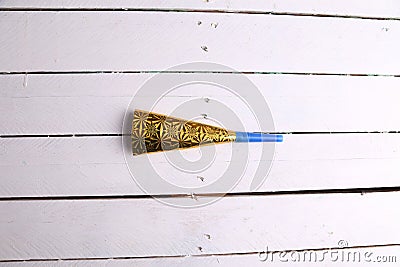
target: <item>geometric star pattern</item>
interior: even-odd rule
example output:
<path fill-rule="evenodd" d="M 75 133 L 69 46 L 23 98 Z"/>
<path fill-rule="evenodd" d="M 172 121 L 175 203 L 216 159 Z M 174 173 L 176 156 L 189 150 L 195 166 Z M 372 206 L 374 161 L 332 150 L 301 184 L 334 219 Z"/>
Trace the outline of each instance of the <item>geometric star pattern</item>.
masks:
<path fill-rule="evenodd" d="M 205 144 L 231 142 L 235 141 L 236 135 L 234 131 L 229 131 L 222 128 L 195 122 L 167 116 L 160 114 L 135 109 L 132 124 L 132 130 L 131 134 L 133 155 L 139 155 L 145 153 L 159 152 L 177 149 L 184 149 Z"/>

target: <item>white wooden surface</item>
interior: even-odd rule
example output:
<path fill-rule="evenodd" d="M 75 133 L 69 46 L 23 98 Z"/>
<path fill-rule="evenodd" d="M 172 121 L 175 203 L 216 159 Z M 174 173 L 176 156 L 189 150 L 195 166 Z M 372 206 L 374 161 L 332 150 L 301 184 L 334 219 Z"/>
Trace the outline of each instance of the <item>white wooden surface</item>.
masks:
<path fill-rule="evenodd" d="M 399 86 L 400 4 L 395 0 L 375 1 L 225 1 L 44 1 L 2 0 L 0 7 L 0 266 L 152 266 L 156 264 L 164 266 L 254 266 L 270 264 L 258 260 L 257 253 L 268 247 L 278 251 L 335 248 L 340 240 L 345 240 L 352 251 L 373 251 L 374 255 L 397 255 L 397 265 L 400 260 L 398 226 L 400 217 L 396 204 L 399 200 L 399 153 L 400 149 Z M 243 195 L 231 195 L 210 206 L 189 210 L 169 207 L 144 196 L 130 176 L 124 161 L 120 136 L 98 136 L 121 133 L 123 115 L 132 95 L 156 72 L 184 62 L 207 61 L 223 64 L 243 72 L 260 90 L 274 115 L 275 129 L 260 130 L 286 132 L 284 142 L 278 145 L 269 177 L 256 194 L 248 191 L 256 166 L 263 163 L 255 157 L 260 148 L 252 145 L 249 166 L 242 180 L 232 191 Z M 221 146 L 216 161 L 210 171 L 200 174 L 204 179 L 172 170 L 163 157 L 154 157 L 162 174 L 181 185 L 195 187 L 214 179 L 229 162 L 230 146 Z M 197 85 L 172 93 L 159 105 L 158 110 L 164 112 L 187 100 L 206 97 L 242 111 L 237 99 L 225 93 Z M 182 192 L 159 191 L 178 201 L 183 198 L 174 195 Z M 204 108 L 199 113 L 214 117 L 204 101 Z M 179 72 L 168 74 L 172 78 L 184 75 L 195 75 Z M 210 69 L 209 75 L 238 75 L 215 73 L 217 69 Z M 198 188 L 193 193 L 216 193 Z M 250 119 L 243 110 L 241 118 L 246 121 Z M 320 266 L 331 266 L 333 262 L 322 262 Z M 307 262 L 297 266 L 309 266 Z"/>
<path fill-rule="evenodd" d="M 297 254 L 303 256 L 302 252 L 289 251 L 281 261 L 279 258 L 279 253 L 276 253 L 273 261 L 257 261 L 258 253 L 251 253 L 239 255 L 187 256 L 173 257 L 151 258 L 120 259 L 74 260 L 65 260 L 17 262 L 0 263 L 0 266 L 46 267 L 51 266 L 100 266 L 169 266 L 197 266 L 201 267 L 205 265 L 210 266 L 264 266 L 268 264 L 268 266 L 287 266 L 290 264 L 301 267 L 306 266 L 310 266 L 309 262 L 300 261 L 292 261 L 289 253 L 293 253 L 295 260 L 297 260 Z M 399 258 L 391 255 L 398 255 L 399 246 L 385 246 L 381 247 L 373 247 L 337 250 L 308 251 L 306 255 L 310 255 L 311 252 L 318 253 L 320 260 L 323 254 L 330 255 L 333 251 L 332 260 L 324 262 L 312 262 L 313 265 L 324 266 L 363 266 L 368 265 L 375 266 L 397 266 L 396 260 Z M 353 261 L 352 255 L 364 255 L 367 254 L 367 261 L 357 259 Z M 347 260 L 348 255 L 350 255 L 350 260 Z"/>
<path fill-rule="evenodd" d="M 292 251 L 288 252 L 280 261 L 279 256 L 277 252 L 273 261 L 261 261 L 257 260 L 258 256 L 258 252 L 251 252 L 246 254 L 236 255 L 189 256 L 150 258 L 121 259 L 73 260 L 66 260 L 15 262 L 0 263 L 0 266 L 18 266 L 29 267 L 68 266 L 138 266 L 197 266 L 201 267 L 205 265 L 214 267 L 215 266 L 287 266 L 291 264 L 298 267 L 310 266 L 309 262 L 291 260 L 289 253 L 293 253 L 295 259 L 299 255 L 308 257 L 312 252 L 317 254 L 321 260 L 323 253 L 330 255 L 333 251 L 332 257 L 328 256 L 331 260 L 324 262 L 313 261 L 311 264 L 325 267 L 332 266 L 388 266 L 397 266 L 398 256 L 394 258 L 392 255 L 398 255 L 399 246 L 384 246 L 382 247 L 371 247 L 352 249 L 315 251 L 311 250 L 307 251 L 308 254 L 299 254 L 304 252 Z M 367 261 L 362 260 L 358 261 L 358 257 L 354 262 L 352 257 L 367 254 Z M 347 260 L 348 255 L 350 255 L 350 260 Z"/>
<path fill-rule="evenodd" d="M 120 133 L 125 112 L 133 94 L 155 74 L 141 74 L 31 75 L 10 75 L 0 76 L 2 91 L 0 95 L 0 117 L 2 124 L 0 131 L 1 135 L 39 134 Z M 315 131 L 319 132 L 352 131 L 391 131 L 400 129 L 400 118 L 388 115 L 400 113 L 398 102 L 400 95 L 400 80 L 396 77 L 363 77 L 288 75 L 265 75 L 255 74 L 248 77 L 255 84 L 268 102 L 274 118 L 275 129 L 248 129 L 253 130 L 288 132 Z M 241 101 L 236 97 L 232 97 L 228 94 L 211 86 L 195 85 L 173 93 L 163 99 L 163 103 L 159 105 L 157 111 L 168 113 L 177 106 L 189 100 L 207 97 L 211 100 L 223 102 L 231 109 L 236 109 Z M 207 113 L 209 117 L 218 117 L 205 101 L 198 115 Z M 241 112 L 238 116 L 244 121 L 252 121 L 249 113 Z M 168 74 L 171 80 L 182 74 Z M 225 74 L 227 79 L 237 74 Z M 242 95 L 247 95 L 244 87 Z M 206 74 L 215 76 L 221 74 Z"/>
<path fill-rule="evenodd" d="M 76 195 L 80 196 L 91 195 L 143 195 L 142 191 L 133 181 L 125 164 L 120 137 L 87 137 L 63 138 L 22 138 L 0 140 L 0 172 L 2 176 L 1 196 L 13 197 L 30 196 L 63 196 Z M 285 135 L 284 145 L 278 145 L 274 162 L 267 180 L 258 191 L 273 191 L 375 187 L 392 187 L 398 185 L 400 152 L 400 136 L 396 134 L 327 134 L 322 135 Z M 169 164 L 164 157 L 157 157 L 155 167 L 164 178 L 186 187 L 197 187 L 210 183 L 220 176 L 219 170 L 224 170 L 229 163 L 230 146 L 221 145 L 215 162 L 211 169 L 200 173 L 183 175 Z M 241 181 L 232 192 L 248 192 L 258 164 L 265 164 L 253 156 Z M 193 193 L 214 193 L 201 188 L 193 188 Z M 250 155 L 257 153 L 258 146 L 253 144 L 250 148 Z M 175 192 L 158 192 L 159 194 L 168 193 L 185 193 L 182 191 Z M 240 145 L 236 145 L 233 149 L 241 150 Z M 197 177 L 202 175 L 204 182 Z"/>
<path fill-rule="evenodd" d="M 270 250 L 284 250 L 320 248 L 322 243 L 327 247 L 338 247 L 338 241 L 345 240 L 351 245 L 371 245 L 398 244 L 399 236 L 397 231 L 400 217 L 399 210 L 393 203 L 399 202 L 399 193 L 376 193 L 367 195 L 351 194 L 302 196 L 276 196 L 272 197 L 256 196 L 226 198 L 206 207 L 187 210 L 166 206 L 153 200 L 136 199 L 132 200 L 108 200 L 12 202 L 0 203 L 1 234 L 7 241 L 0 244 L 0 254 L 2 259 L 93 258 L 102 258 L 134 256 L 190 255 L 262 251 L 268 246 Z"/>
<path fill-rule="evenodd" d="M 0 68 L 1 72 L 52 71 L 137 71 L 162 70 L 181 63 L 199 61 L 208 61 L 221 63 L 239 71 L 308 72 L 387 74 L 399 74 L 400 61 L 391 59 L 398 58 L 400 42 L 397 37 L 400 33 L 400 21 L 383 20 L 343 19 L 333 18 L 239 14 L 152 12 L 56 12 L 9 12 L 3 11 L 0 18 L 0 29 L 2 36 L 0 55 L 3 63 Z M 207 46 L 208 52 L 203 50 L 201 46 Z M 216 29 L 210 23 L 218 23 Z M 198 25 L 199 20 L 205 23 Z"/>
<path fill-rule="evenodd" d="M 238 0 L 188 0 L 184 1 L 174 0 L 167 1 L 163 0 L 84 0 L 80 1 L 74 0 L 61 0 L 56 2 L 51 0 L 38 0 L 34 1 L 18 0 L 1 0 L 2 7 L 12 9 L 24 8 L 41 9 L 45 8 L 64 9 L 77 9 L 81 8 L 104 9 L 108 8 L 123 9 L 134 9 L 179 10 L 187 11 L 194 10 L 201 10 L 241 12 L 264 12 L 293 13 L 292 15 L 310 14 L 311 15 L 315 14 L 339 16 L 358 16 L 384 18 L 386 19 L 391 18 L 395 19 L 399 17 L 400 11 L 400 7 L 396 0 L 367 1 L 363 0 L 338 0 L 333 2 L 326 0 L 269 0 L 267 1 L 253 0 L 242 1 Z"/>

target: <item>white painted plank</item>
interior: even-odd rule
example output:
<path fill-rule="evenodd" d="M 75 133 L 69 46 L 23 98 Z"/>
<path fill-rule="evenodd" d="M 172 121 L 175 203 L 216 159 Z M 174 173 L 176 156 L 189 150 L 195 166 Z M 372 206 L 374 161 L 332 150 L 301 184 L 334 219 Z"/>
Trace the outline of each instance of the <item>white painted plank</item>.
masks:
<path fill-rule="evenodd" d="M 399 209 L 392 203 L 397 203 L 400 199 L 400 193 L 377 193 L 365 195 L 352 194 L 300 196 L 258 197 L 249 197 L 225 198 L 213 204 L 200 208 L 188 210 L 166 206 L 152 199 L 103 201 L 99 200 L 87 201 L 34 201 L 0 202 L 0 232 L 2 239 L 0 246 L 0 259 L 6 260 L 10 259 L 81 258 L 178 255 L 190 255 L 258 251 L 265 250 L 267 245 L 270 250 L 285 250 L 327 247 L 337 247 L 338 240 L 346 240 L 350 246 L 397 244 L 399 239 L 398 228 L 400 216 Z"/>
<path fill-rule="evenodd" d="M 265 256 L 256 252 L 243 255 L 219 255 L 191 257 L 149 258 L 123 259 L 85 260 L 66 260 L 44 261 L 14 262 L 0 263 L 0 266 L 23 267 L 46 267 L 55 266 L 59 267 L 70 266 L 82 267 L 89 266 L 135 266 L 139 267 L 152 266 L 189 266 L 193 267 L 212 266 L 264 266 L 268 263 L 268 266 L 286 266 L 291 263 L 296 266 L 303 267 L 318 263 L 318 266 L 332 266 L 333 263 L 336 266 L 365 266 L 365 264 L 384 264 L 384 266 L 397 266 L 400 259 L 399 252 L 399 246 L 384 246 L 380 247 L 350 248 L 314 251 L 316 250 L 308 250 L 304 252 L 297 251 L 279 252 L 271 252 L 269 259 L 263 260 Z"/>
<path fill-rule="evenodd" d="M 274 120 L 275 128 L 259 128 L 255 123 L 255 118 L 240 98 L 216 86 L 196 84 L 184 87 L 171 93 L 156 106 L 155 111 L 168 114 L 188 101 L 194 99 L 209 98 L 211 103 L 204 102 L 198 110 L 198 115 L 207 114 L 209 118 L 217 119 L 222 115 L 214 111 L 213 101 L 220 101 L 237 114 L 249 131 L 277 131 L 281 132 L 312 131 L 391 131 L 400 129 L 400 117 L 391 115 L 400 113 L 398 102 L 400 95 L 400 79 L 395 77 L 312 76 L 302 75 L 263 75 L 255 74 L 246 76 L 258 89 L 270 107 Z M 41 134 L 120 133 L 125 112 L 131 98 L 152 74 L 92 74 L 90 75 L 8 75 L 0 76 L 0 119 L 1 123 L 0 134 L 5 135 L 28 134 Z M 199 77 L 233 80 L 237 74 L 167 74 L 172 81 L 184 76 L 194 80 Z M 257 98 L 244 88 L 240 93 L 242 97 Z M 154 103 L 159 96 L 149 90 L 148 99 L 154 98 Z M 230 119 L 225 118 L 219 120 L 229 128 Z"/>
<path fill-rule="evenodd" d="M 397 37 L 400 31 L 400 21 L 378 20 L 362 20 L 310 17 L 236 14 L 153 12 L 11 12 L 0 13 L 0 31 L 2 35 L 0 46 L 1 71 L 67 71 L 134 70 L 138 71 L 151 70 L 162 70 L 181 63 L 200 61 L 209 61 L 223 64 L 240 71 L 307 72 L 397 74 L 400 64 L 398 60 L 400 41 Z M 210 23 L 218 23 L 218 27 L 213 27 Z M 207 46 L 207 53 L 201 46 Z M 199 20 L 204 23 L 198 25 Z"/>
<path fill-rule="evenodd" d="M 288 0 L 249 0 L 245 1 L 235 0 L 209 1 L 185 0 L 187 1 L 139 0 L 105 0 L 99 1 L 87 0 L 83 1 L 65 0 L 58 1 L 44 0 L 29 1 L 25 0 L 2 0 L 0 6 L 10 8 L 106 8 L 140 8 L 163 9 L 176 9 L 183 10 L 187 9 L 204 10 L 241 11 L 280 12 L 307 13 L 316 14 L 370 16 L 393 18 L 399 17 L 400 13 L 400 6 L 396 0 L 385 0 L 377 1 L 371 0 L 367 1 L 363 0 L 339 0 L 335 1 L 319 0 L 298 1 Z"/>
<path fill-rule="evenodd" d="M 132 179 L 125 163 L 122 151 L 121 139 L 117 137 L 81 137 L 77 138 L 34 138 L 0 139 L 0 197 L 36 196 L 140 195 L 145 194 Z M 400 171 L 398 163 L 400 156 L 400 134 L 335 134 L 333 135 L 285 135 L 284 143 L 277 145 L 275 159 L 267 179 L 257 191 L 271 191 L 383 187 L 398 186 Z M 209 169 L 195 174 L 187 173 L 176 169 L 160 154 L 150 157 L 160 176 L 169 181 L 186 188 L 177 190 L 165 189 L 153 192 L 158 194 L 181 193 L 215 193 L 219 190 L 202 187 L 219 178 L 229 165 L 231 149 L 230 145 L 218 145 L 217 157 Z M 258 164 L 266 164 L 266 162 L 260 162 L 258 156 L 259 146 L 253 144 L 250 148 L 250 160 L 244 176 L 231 192 L 248 192 Z M 188 150 L 186 156 L 194 158 L 198 150 Z M 232 148 L 238 151 L 243 148 L 238 145 Z M 204 177 L 203 182 L 198 176 Z"/>

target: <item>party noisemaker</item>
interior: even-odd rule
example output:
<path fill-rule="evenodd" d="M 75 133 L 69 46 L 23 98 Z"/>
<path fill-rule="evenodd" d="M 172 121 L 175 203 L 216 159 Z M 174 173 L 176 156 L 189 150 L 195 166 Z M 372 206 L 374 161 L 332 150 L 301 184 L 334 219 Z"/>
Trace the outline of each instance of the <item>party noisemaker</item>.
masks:
<path fill-rule="evenodd" d="M 214 126 L 155 113 L 139 110 L 135 110 L 133 116 L 131 137 L 132 141 L 132 151 L 133 155 L 138 155 L 148 153 L 167 151 L 171 150 L 192 148 L 204 145 L 232 142 L 283 142 L 283 135 L 245 132 L 237 132 Z"/>

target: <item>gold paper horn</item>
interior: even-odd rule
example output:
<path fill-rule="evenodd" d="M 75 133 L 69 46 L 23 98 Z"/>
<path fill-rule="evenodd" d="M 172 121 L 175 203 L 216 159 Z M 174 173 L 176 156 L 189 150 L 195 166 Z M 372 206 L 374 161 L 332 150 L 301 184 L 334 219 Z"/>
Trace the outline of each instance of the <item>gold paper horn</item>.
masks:
<path fill-rule="evenodd" d="M 146 153 L 159 152 L 180 149 L 192 148 L 201 145 L 205 145 L 214 143 L 241 142 L 282 142 L 282 135 L 278 135 L 258 133 L 235 132 L 218 127 L 164 115 L 135 109 L 132 124 L 132 130 L 131 134 L 132 144 L 132 151 L 133 155 L 138 155 Z"/>

